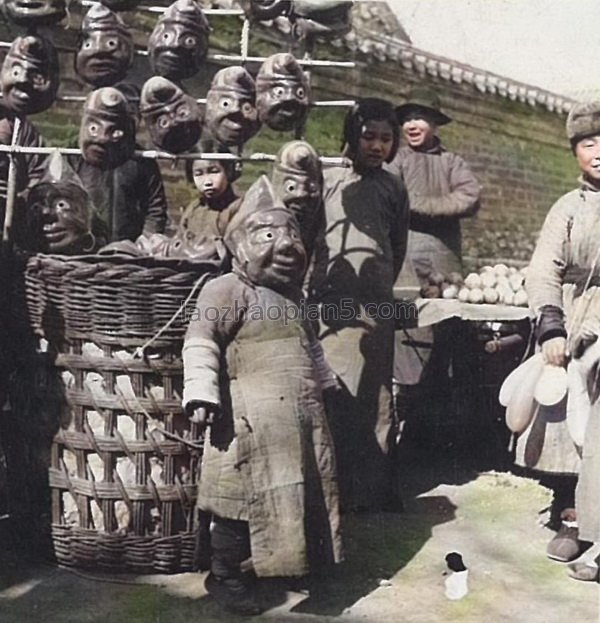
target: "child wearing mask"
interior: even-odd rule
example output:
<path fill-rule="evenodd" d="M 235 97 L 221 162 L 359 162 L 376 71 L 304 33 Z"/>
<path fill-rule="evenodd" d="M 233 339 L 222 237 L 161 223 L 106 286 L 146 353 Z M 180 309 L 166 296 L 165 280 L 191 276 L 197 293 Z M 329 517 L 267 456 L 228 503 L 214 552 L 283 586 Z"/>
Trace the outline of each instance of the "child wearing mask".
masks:
<path fill-rule="evenodd" d="M 275 194 L 268 179 L 264 175 L 253 184 L 227 228 L 224 239 L 232 256 L 232 271 L 211 281 L 200 292 L 184 343 L 184 407 L 195 422 L 209 428 L 204 448 L 197 504 L 201 511 L 212 516 L 210 535 L 210 572 L 204 586 L 223 608 L 246 616 L 263 611 L 256 578 L 302 576 L 342 559 L 337 487 L 332 443 L 321 396 L 331 383 L 327 369 L 316 365 L 312 353 L 318 343 L 310 325 L 300 314 L 301 283 L 306 259 L 298 223 L 292 213 Z M 215 318 L 213 311 L 238 309 Z"/>
<path fill-rule="evenodd" d="M 357 101 L 346 117 L 344 127 L 344 153 L 352 162 L 351 167 L 336 167 L 325 171 L 323 196 L 325 217 L 324 235 L 317 244 L 311 288 L 314 297 L 321 305 L 321 342 L 327 361 L 342 385 L 333 405 L 332 423 L 338 456 L 342 504 L 349 510 L 394 510 L 399 506 L 392 480 L 392 466 L 389 454 L 391 426 L 391 388 L 394 332 L 393 285 L 404 260 L 409 222 L 409 207 L 406 191 L 401 180 L 383 169 L 382 165 L 393 158 L 398 147 L 399 130 L 394 109 L 389 102 L 374 97 Z"/>

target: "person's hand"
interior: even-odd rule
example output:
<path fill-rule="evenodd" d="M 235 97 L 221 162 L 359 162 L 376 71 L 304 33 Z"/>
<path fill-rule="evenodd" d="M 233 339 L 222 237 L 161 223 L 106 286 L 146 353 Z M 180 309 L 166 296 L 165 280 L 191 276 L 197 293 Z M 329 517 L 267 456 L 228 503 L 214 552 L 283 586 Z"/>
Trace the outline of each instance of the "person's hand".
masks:
<path fill-rule="evenodd" d="M 218 405 L 201 401 L 192 401 L 186 405 L 186 411 L 191 422 L 195 423 L 202 429 L 204 429 L 215 422 L 217 420 L 219 413 L 219 409 Z"/>
<path fill-rule="evenodd" d="M 544 361 L 547 364 L 560 367 L 564 366 L 566 362 L 567 344 L 566 338 L 562 337 L 554 337 L 542 343 L 542 353 Z"/>

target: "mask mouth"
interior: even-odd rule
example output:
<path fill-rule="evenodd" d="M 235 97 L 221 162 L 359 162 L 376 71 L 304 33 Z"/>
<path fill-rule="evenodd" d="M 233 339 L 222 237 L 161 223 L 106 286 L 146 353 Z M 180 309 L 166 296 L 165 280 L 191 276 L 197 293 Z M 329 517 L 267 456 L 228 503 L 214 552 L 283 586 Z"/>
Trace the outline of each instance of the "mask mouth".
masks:
<path fill-rule="evenodd" d="M 25 83 L 21 83 L 17 86 L 15 85 L 9 92 L 8 97 L 14 101 L 12 102 L 19 103 L 25 105 L 29 103 L 32 97 L 32 90 L 30 86 Z"/>
<path fill-rule="evenodd" d="M 161 137 L 156 131 L 153 133 L 156 138 L 154 141 L 156 145 L 172 153 L 180 153 L 192 148 L 196 144 L 200 137 L 201 128 L 199 122 L 189 122 L 173 126 Z"/>
<path fill-rule="evenodd" d="M 278 104 L 271 108 L 271 109 L 267 116 L 269 126 L 276 130 L 292 130 L 297 122 L 299 122 L 304 116 L 304 109 L 299 103 L 294 100 L 290 100 Z"/>
<path fill-rule="evenodd" d="M 52 2 L 48 3 L 37 0 L 19 0 L 13 4 L 15 13 L 22 16 L 43 16 L 60 15 L 64 14 L 64 10 L 57 8 Z"/>

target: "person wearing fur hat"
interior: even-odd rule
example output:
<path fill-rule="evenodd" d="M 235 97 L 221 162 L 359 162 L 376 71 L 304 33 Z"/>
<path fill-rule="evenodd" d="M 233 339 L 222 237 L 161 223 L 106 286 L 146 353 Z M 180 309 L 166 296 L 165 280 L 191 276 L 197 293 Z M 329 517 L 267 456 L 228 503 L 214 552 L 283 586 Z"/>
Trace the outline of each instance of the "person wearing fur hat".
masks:
<path fill-rule="evenodd" d="M 90 93 L 84 105 L 79 137 L 79 145 L 82 152 L 82 157 L 72 159 L 72 165 L 88 191 L 106 230 L 103 236 L 109 243 L 126 239 L 134 241 L 142 234 L 164 233 L 167 221 L 167 203 L 161 175 L 157 164 L 154 160 L 134 157 L 135 144 L 136 120 L 131 103 L 121 90 L 112 87 L 103 87 Z"/>
<path fill-rule="evenodd" d="M 253 184 L 226 230 L 225 242 L 232 255 L 233 272 L 214 279 L 202 288 L 190 321 L 183 347 L 184 377 L 183 406 L 194 422 L 209 428 L 203 454 L 197 504 L 203 512 L 212 514 L 210 571 L 204 586 L 223 608 L 242 614 L 257 614 L 264 608 L 256 596 L 256 578 L 304 575 L 342 559 L 334 450 L 323 406 L 322 392 L 335 382 L 326 366 L 317 366 L 313 354 L 319 345 L 300 309 L 300 287 L 306 259 L 297 221 L 278 198 L 264 175 Z"/>
<path fill-rule="evenodd" d="M 600 101 L 573 104 L 566 122 L 567 136 L 581 172 L 577 187 L 557 200 L 547 215 L 531 260 L 525 283 L 530 305 L 537 316 L 537 339 L 546 365 L 568 368 L 568 399 L 551 418 L 544 418 L 538 413 L 517 441 L 517 463 L 562 481 L 560 504 L 563 508 L 561 528 L 547 547 L 548 556 L 559 561 L 574 561 L 591 542 L 600 544 L 600 525 L 598 507 L 600 496 L 600 429 L 598 425 L 598 336 L 600 332 L 600 282 L 598 276 L 600 217 Z M 590 559 L 587 564 L 577 565 L 571 572 L 576 579 L 598 580 L 597 560 Z M 573 488 L 579 472 L 575 501 L 573 506 Z"/>
<path fill-rule="evenodd" d="M 349 510 L 394 510 L 399 508 L 393 481 L 393 467 L 390 455 L 392 431 L 391 394 L 394 323 L 392 287 L 404 260 L 409 216 L 408 198 L 401 179 L 384 170 L 382 165 L 394 158 L 399 140 L 399 131 L 393 106 L 388 102 L 374 97 L 358 101 L 346 116 L 343 133 L 344 153 L 352 160 L 352 166 L 327 168 L 324 175 L 324 234 L 317 243 L 310 293 L 321 306 L 321 341 L 327 362 L 338 377 L 341 387 L 334 401 L 332 417 L 340 472 L 343 505 Z"/>

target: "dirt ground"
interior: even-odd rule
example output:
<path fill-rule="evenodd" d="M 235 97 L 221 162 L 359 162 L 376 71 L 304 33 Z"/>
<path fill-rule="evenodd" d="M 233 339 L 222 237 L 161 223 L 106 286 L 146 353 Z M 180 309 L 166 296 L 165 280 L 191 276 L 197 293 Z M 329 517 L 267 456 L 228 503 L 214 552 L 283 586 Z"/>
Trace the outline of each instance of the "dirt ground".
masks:
<path fill-rule="evenodd" d="M 500 471 L 478 472 L 459 468 L 455 462 L 423 466 L 423 456 L 418 463 L 406 462 L 401 469 L 402 486 L 406 509 L 403 514 L 365 514 L 345 517 L 346 561 L 320 583 L 318 594 L 284 591 L 278 583 L 270 582 L 263 593 L 274 607 L 256 619 L 294 623 L 329 621 L 380 623 L 435 623 L 439 622 L 484 623 L 586 623 L 600 621 L 600 585 L 569 580 L 565 566 L 548 560 L 543 552 L 552 533 L 545 525 L 551 493 L 533 480 Z M 47 565 L 18 563 L 18 556 L 7 556 L 6 550 L 0 571 L 0 623 L 86 623 L 142 623 L 233 622 L 244 619 L 223 613 L 203 589 L 203 574 L 185 574 L 177 576 L 119 577 L 77 573 Z M 469 572 L 469 594 L 459 601 L 450 601 L 443 591 L 447 570 L 444 556 L 453 550 L 461 553 Z"/>

